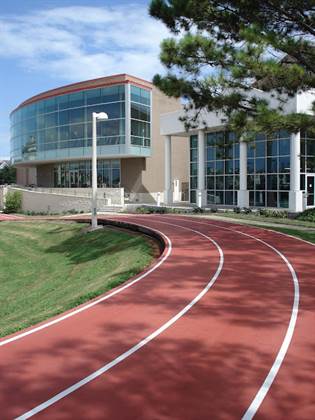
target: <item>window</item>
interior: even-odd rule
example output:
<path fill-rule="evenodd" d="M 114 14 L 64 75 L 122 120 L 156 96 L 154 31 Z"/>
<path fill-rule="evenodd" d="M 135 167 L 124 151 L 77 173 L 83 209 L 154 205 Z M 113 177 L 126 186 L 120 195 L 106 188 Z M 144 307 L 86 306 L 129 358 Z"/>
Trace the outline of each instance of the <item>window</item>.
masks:
<path fill-rule="evenodd" d="M 69 117 L 70 123 L 80 123 L 84 122 L 85 118 L 85 109 L 83 108 L 75 108 L 77 109 L 73 109 L 69 110 Z"/>
<path fill-rule="evenodd" d="M 91 186 L 91 181 L 92 177 L 91 170 L 91 161 L 79 161 L 77 162 L 68 162 L 55 164 L 54 169 L 54 186 L 63 188 L 71 186 L 74 187 L 79 187 L 83 188 Z M 98 160 L 97 182 L 99 187 L 120 187 L 120 160 Z"/>
<path fill-rule="evenodd" d="M 207 200 L 208 204 L 237 205 L 237 196 L 236 191 L 239 187 L 239 145 L 237 137 L 234 132 L 224 131 L 218 132 L 208 132 L 205 136 L 205 170 L 206 176 L 205 183 L 207 191 Z M 191 174 L 197 175 L 198 145 L 198 139 L 196 135 L 191 135 L 190 141 Z M 197 189 L 197 177 L 191 177 L 190 188 L 190 195 L 191 199 L 196 197 L 195 189 Z"/>
<path fill-rule="evenodd" d="M 257 135 L 253 143 L 255 151 L 255 153 L 248 156 L 247 162 L 249 171 L 248 172 L 247 186 L 250 198 L 250 205 L 259 207 L 263 206 L 276 207 L 285 207 L 287 202 L 285 198 L 290 187 L 290 135 L 285 131 L 280 131 L 267 140 L 264 135 Z"/>
<path fill-rule="evenodd" d="M 82 91 L 78 92 L 69 94 L 69 100 L 68 107 L 71 108 L 80 107 L 84 107 L 85 103 L 84 96 L 84 92 Z"/>
<path fill-rule="evenodd" d="M 133 85 L 132 84 L 130 89 L 131 91 L 131 101 L 134 102 L 141 103 L 146 105 L 150 105 L 150 101 L 151 93 L 149 90 L 146 90 L 136 86 Z"/>
<path fill-rule="evenodd" d="M 150 147 L 151 141 L 151 114 L 150 110 L 151 98 L 151 91 L 132 85 L 130 86 L 131 98 L 130 110 L 131 116 L 131 144 L 141 146 Z"/>
<path fill-rule="evenodd" d="M 37 160 L 37 151 L 84 147 L 91 145 L 92 131 L 92 112 L 106 112 L 110 118 L 105 125 L 98 123 L 99 144 L 112 145 L 125 143 L 125 85 L 118 85 L 106 88 L 85 90 L 45 99 L 23 107 L 13 113 L 11 118 L 12 126 L 12 138 L 25 136 L 26 139 L 32 136 L 35 140 L 35 145 L 41 145 L 37 149 L 33 147 L 32 159 Z M 144 119 L 150 114 L 143 110 L 151 107 L 140 104 L 137 108 L 141 120 L 139 122 L 145 126 L 137 127 L 142 135 L 138 134 L 141 142 L 146 148 L 150 142 L 150 129 L 145 125 L 150 123 Z M 90 154 L 90 150 L 82 150 L 79 155 Z M 20 145 L 16 143 L 22 155 L 22 140 Z M 143 142 L 143 127 L 146 136 Z M 41 154 L 38 159 L 46 159 Z M 65 150 L 65 158 L 69 155 Z M 54 156 L 50 154 L 50 158 Z"/>
<path fill-rule="evenodd" d="M 150 121 L 150 108 L 147 106 L 141 104 L 135 103 L 131 103 L 131 118 L 134 119 L 144 121 Z"/>

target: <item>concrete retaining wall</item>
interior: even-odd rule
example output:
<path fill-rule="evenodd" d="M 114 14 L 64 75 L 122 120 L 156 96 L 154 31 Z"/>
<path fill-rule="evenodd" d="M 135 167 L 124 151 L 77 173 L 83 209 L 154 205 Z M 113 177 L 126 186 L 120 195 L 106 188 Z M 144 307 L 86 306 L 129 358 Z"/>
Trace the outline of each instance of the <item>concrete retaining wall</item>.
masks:
<path fill-rule="evenodd" d="M 64 194 L 51 193 L 47 192 L 23 189 L 15 187 L 8 187 L 8 191 L 21 191 L 22 195 L 22 210 L 25 211 L 59 213 L 66 212 L 73 210 L 87 212 L 91 212 L 91 198 L 87 196 L 83 196 Z M 104 211 L 109 204 L 108 199 L 98 198 L 98 210 Z M 115 203 L 111 203 L 113 207 L 115 205 L 120 206 Z"/>
<path fill-rule="evenodd" d="M 5 196 L 7 191 L 7 187 L 1 185 L 0 188 L 0 210 L 3 210 L 4 208 Z"/>
<path fill-rule="evenodd" d="M 86 197 L 91 198 L 92 194 L 91 188 L 43 188 L 39 187 L 29 188 L 21 187 L 22 191 L 23 190 L 38 192 L 49 194 L 56 194 L 65 196 Z M 103 199 L 107 200 L 109 205 L 118 205 L 122 206 L 124 203 L 124 188 L 98 188 L 98 198 L 102 200 Z"/>

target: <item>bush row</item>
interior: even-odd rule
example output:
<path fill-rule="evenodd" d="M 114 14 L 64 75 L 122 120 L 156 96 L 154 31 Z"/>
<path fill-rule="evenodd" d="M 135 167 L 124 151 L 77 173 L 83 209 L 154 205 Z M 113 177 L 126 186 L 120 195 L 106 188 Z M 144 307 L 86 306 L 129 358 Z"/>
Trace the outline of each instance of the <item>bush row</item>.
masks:
<path fill-rule="evenodd" d="M 315 210 L 314 208 L 312 209 L 308 209 L 303 212 L 296 217 L 297 220 L 313 222 L 315 222 Z"/>

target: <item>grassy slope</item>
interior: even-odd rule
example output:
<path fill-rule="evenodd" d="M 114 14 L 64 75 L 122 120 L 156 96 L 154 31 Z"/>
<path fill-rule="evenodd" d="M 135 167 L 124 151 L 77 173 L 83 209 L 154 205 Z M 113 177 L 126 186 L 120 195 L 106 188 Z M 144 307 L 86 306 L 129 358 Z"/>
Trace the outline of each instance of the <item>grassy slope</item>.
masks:
<path fill-rule="evenodd" d="M 264 227 L 268 229 L 277 231 L 293 236 L 303 239 L 312 243 L 315 243 L 315 232 L 313 231 L 307 231 L 297 230 L 293 228 L 286 228 L 269 226 L 265 225 L 267 226 L 263 226 Z M 261 228 L 262 226 L 256 226 Z"/>
<path fill-rule="evenodd" d="M 261 216 L 254 213 L 244 214 L 240 214 L 232 212 L 228 213 L 215 213 L 215 215 L 238 220 L 245 220 L 258 221 L 260 222 L 281 224 L 292 225 L 292 227 L 297 226 L 315 228 L 315 223 L 313 222 L 305 221 L 294 219 L 285 218 L 267 217 Z"/>
<path fill-rule="evenodd" d="M 139 272 L 152 261 L 153 257 L 152 247 L 144 237 L 130 234 L 121 231 L 101 230 L 87 234 L 82 233 L 83 224 L 56 223 L 0 222 L 0 337 L 26 327 L 71 308 L 116 286 Z"/>

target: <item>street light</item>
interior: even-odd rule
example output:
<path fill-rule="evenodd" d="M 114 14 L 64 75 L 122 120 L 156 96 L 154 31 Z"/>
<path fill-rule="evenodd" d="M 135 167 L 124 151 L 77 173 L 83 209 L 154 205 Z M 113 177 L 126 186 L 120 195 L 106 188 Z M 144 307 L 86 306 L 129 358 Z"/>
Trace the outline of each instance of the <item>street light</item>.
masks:
<path fill-rule="evenodd" d="M 97 229 L 98 226 L 97 221 L 97 120 L 103 121 L 108 119 L 108 115 L 104 112 L 97 113 L 93 111 L 92 116 L 92 220 L 91 222 L 92 226 L 92 230 Z"/>

